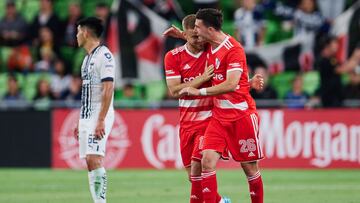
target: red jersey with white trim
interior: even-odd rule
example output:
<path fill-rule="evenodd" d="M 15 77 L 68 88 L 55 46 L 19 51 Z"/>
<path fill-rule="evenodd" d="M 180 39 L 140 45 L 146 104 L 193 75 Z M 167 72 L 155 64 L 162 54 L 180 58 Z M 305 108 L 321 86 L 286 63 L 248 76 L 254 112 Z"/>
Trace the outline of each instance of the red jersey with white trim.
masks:
<path fill-rule="evenodd" d="M 212 80 L 212 85 L 215 86 L 225 81 L 228 72 L 235 71 L 241 71 L 241 76 L 237 87 L 234 92 L 218 95 L 214 97 L 213 117 L 221 121 L 234 121 L 239 119 L 248 114 L 256 111 L 256 105 L 254 100 L 249 93 L 250 89 L 250 86 L 247 66 L 245 52 L 242 46 L 232 36 L 227 36 L 223 42 L 215 49 L 213 50 L 211 46 L 209 45 L 206 50 L 209 55 L 208 67 L 213 64 L 215 68 L 214 72 L 215 74 Z"/>
<path fill-rule="evenodd" d="M 185 45 L 184 45 L 168 52 L 165 56 L 164 62 L 165 66 L 165 71 L 166 79 L 173 79 L 177 78 L 181 79 L 181 82 L 184 83 L 188 82 L 203 74 L 207 57 L 205 52 L 201 52 L 195 55 L 190 52 Z M 181 127 L 191 127 L 191 130 L 195 128 L 202 128 L 207 125 L 209 121 L 212 114 L 211 110 L 213 107 L 213 101 L 212 97 L 194 96 L 184 96 L 179 99 L 180 119 L 180 123 Z M 212 86 L 210 81 L 203 84 L 200 88 Z"/>

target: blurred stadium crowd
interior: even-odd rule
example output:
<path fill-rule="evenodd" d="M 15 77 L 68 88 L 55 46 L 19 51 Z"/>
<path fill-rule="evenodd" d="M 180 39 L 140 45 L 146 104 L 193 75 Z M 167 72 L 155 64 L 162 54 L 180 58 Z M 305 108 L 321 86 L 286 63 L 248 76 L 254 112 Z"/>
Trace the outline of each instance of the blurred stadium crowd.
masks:
<path fill-rule="evenodd" d="M 246 51 L 281 42 L 296 37 L 309 34 L 314 36 L 315 42 L 313 47 L 314 59 L 314 66 L 309 70 L 304 70 L 298 67 L 296 53 L 298 48 L 294 47 L 283 54 L 286 67 L 281 71 L 275 71 L 269 68 L 267 63 L 255 54 L 248 53 L 248 63 L 252 73 L 260 73 L 265 77 L 266 85 L 263 91 L 251 92 L 260 107 L 275 107 L 302 108 L 354 106 L 360 106 L 360 6 L 356 9 L 352 17 L 348 28 L 350 33 L 346 60 L 338 61 L 337 56 L 339 47 L 338 40 L 330 35 L 334 20 L 347 9 L 360 2 L 352 0 L 214 0 L 142 0 L 142 3 L 169 21 L 178 25 L 184 15 L 196 12 L 197 8 L 212 7 L 222 9 L 224 14 L 224 21 L 223 30 L 237 38 L 243 45 Z M 5 108 L 14 107 L 18 108 L 23 107 L 27 108 L 29 104 L 37 109 L 47 109 L 53 105 L 57 106 L 75 104 L 81 99 L 81 79 L 79 75 L 84 52 L 77 47 L 76 36 L 76 22 L 83 17 L 94 15 L 102 19 L 106 28 L 104 36 L 108 36 L 113 0 L 5 0 L 0 2 L 0 89 L 1 107 Z M 166 91 L 163 80 L 160 88 L 150 86 L 153 84 L 141 84 L 127 81 L 115 90 L 115 103 L 129 107 L 148 105 L 144 101 L 158 102 L 172 100 L 169 106 L 176 106 L 176 101 Z M 148 95 L 158 94 L 156 98 Z M 168 47 L 166 51 L 174 47 Z"/>

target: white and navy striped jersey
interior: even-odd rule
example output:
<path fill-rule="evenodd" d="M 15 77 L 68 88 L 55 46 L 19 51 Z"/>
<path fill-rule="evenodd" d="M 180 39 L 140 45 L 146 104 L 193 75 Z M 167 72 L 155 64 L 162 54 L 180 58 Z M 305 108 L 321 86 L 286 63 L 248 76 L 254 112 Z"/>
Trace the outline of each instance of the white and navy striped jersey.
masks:
<path fill-rule="evenodd" d="M 84 58 L 81 68 L 82 88 L 81 102 L 80 119 L 87 119 L 94 118 L 94 116 L 98 116 L 99 111 L 100 112 L 102 96 L 102 82 L 107 81 L 114 81 L 115 77 L 115 63 L 114 58 L 112 54 L 106 46 L 101 45 L 97 47 L 93 51 Z M 109 111 L 113 111 L 113 97 L 110 104 Z"/>

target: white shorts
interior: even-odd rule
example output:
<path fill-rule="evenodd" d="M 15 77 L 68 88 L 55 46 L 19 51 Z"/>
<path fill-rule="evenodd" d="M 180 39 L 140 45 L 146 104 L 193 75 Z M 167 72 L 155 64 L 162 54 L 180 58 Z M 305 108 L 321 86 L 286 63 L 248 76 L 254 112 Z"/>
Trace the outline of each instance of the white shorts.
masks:
<path fill-rule="evenodd" d="M 105 156 L 106 146 L 106 144 L 107 140 L 112 128 L 114 120 L 114 113 L 109 112 L 105 118 L 105 136 L 100 140 L 96 140 L 94 136 L 96 126 L 97 122 L 97 118 L 95 119 L 80 119 L 79 122 L 79 154 L 80 158 L 86 158 L 86 155 L 98 155 Z"/>

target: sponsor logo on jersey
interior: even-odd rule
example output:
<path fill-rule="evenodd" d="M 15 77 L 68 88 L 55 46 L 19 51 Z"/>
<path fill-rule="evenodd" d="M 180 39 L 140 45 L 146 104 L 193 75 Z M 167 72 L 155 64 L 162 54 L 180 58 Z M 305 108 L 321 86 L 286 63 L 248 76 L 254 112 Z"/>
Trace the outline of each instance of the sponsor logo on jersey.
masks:
<path fill-rule="evenodd" d="M 248 156 L 249 157 L 254 157 L 256 155 L 252 152 L 250 152 Z"/>
<path fill-rule="evenodd" d="M 191 81 L 200 76 L 201 76 L 201 74 L 200 72 L 197 76 L 193 77 L 185 77 L 183 80 L 183 82 L 187 82 Z"/>
<path fill-rule="evenodd" d="M 213 77 L 214 80 L 220 80 L 220 81 L 224 80 L 224 78 L 223 74 L 215 74 Z"/>
<path fill-rule="evenodd" d="M 195 195 L 191 195 L 190 199 L 200 199 Z"/>
<path fill-rule="evenodd" d="M 111 59 L 111 54 L 109 53 L 105 53 L 104 55 L 107 59 Z"/>
<path fill-rule="evenodd" d="M 215 68 L 218 69 L 220 65 L 220 60 L 217 58 L 216 57 L 215 64 Z"/>
<path fill-rule="evenodd" d="M 202 192 L 205 193 L 210 193 L 212 191 L 207 187 L 203 189 Z"/>
<path fill-rule="evenodd" d="M 191 66 L 187 64 L 182 68 L 185 70 L 192 68 L 191 67 Z"/>

